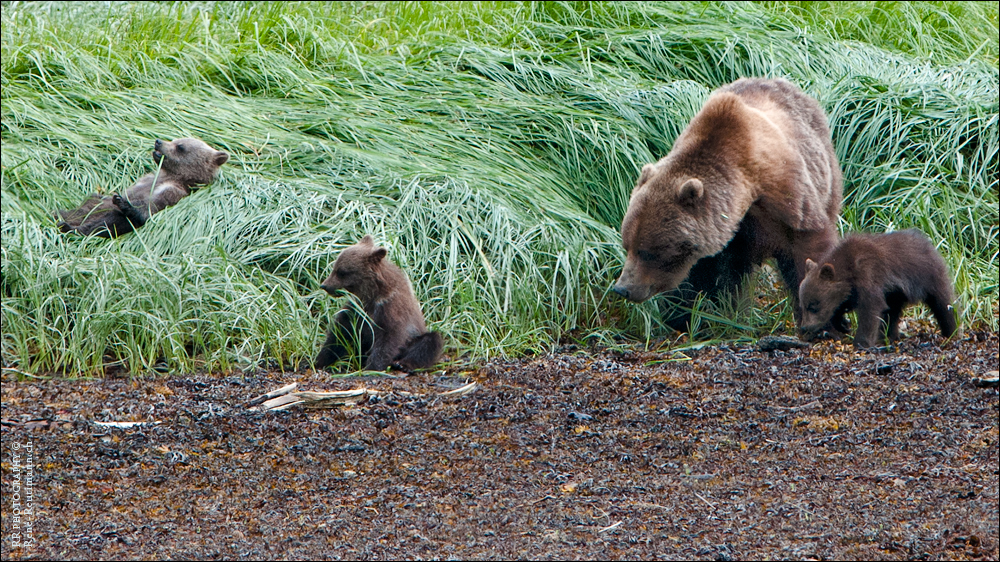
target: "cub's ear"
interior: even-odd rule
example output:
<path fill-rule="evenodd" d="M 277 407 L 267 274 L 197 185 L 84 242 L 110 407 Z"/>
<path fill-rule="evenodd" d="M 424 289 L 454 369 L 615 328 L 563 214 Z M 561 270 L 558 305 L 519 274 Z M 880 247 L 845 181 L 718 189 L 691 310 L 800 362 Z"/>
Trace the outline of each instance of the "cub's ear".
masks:
<path fill-rule="evenodd" d="M 653 164 L 646 164 L 642 167 L 640 176 L 637 182 L 636 187 L 643 185 L 651 177 L 654 168 Z"/>
<path fill-rule="evenodd" d="M 829 263 L 825 263 L 820 270 L 820 278 L 827 281 L 835 281 L 835 273 L 833 265 Z"/>
<path fill-rule="evenodd" d="M 369 235 L 365 235 L 358 243 L 360 244 L 369 245 L 373 245 L 373 238 Z"/>
<path fill-rule="evenodd" d="M 378 247 L 373 250 L 370 256 L 371 263 L 377 263 L 384 259 L 387 254 L 387 250 L 383 247 Z"/>
<path fill-rule="evenodd" d="M 692 205 L 701 199 L 704 194 L 704 188 L 702 182 L 696 178 L 692 178 L 683 183 L 678 190 L 677 197 L 678 202 L 688 206 Z"/>
<path fill-rule="evenodd" d="M 807 258 L 805 262 L 806 273 L 807 272 L 808 273 L 814 270 L 817 266 L 816 262 L 815 262 L 809 258 Z"/>
<path fill-rule="evenodd" d="M 221 151 L 216 151 L 213 157 L 213 162 L 216 166 L 220 166 L 226 163 L 229 158 L 229 154 L 225 152 Z"/>

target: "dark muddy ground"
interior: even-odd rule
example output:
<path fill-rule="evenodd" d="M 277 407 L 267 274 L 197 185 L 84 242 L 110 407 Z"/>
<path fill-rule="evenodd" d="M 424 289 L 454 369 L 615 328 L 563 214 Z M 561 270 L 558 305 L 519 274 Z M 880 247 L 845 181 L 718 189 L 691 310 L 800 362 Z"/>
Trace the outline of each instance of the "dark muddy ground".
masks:
<path fill-rule="evenodd" d="M 595 558 L 998 559 L 998 393 L 970 382 L 998 368 L 998 335 L 976 332 L 944 349 L 927 331 L 905 340 L 895 352 L 861 352 L 827 341 L 805 350 L 765 353 L 748 346 L 720 346 L 682 355 L 573 351 L 517 361 L 493 361 L 473 371 L 416 375 L 406 378 L 339 378 L 313 372 L 135 380 L 3 382 L 3 558 L 271 558 Z M 366 387 L 395 392 L 344 409 L 246 412 L 242 402 L 294 380 L 311 391 Z M 34 546 L 12 546 L 12 445 L 30 442 L 34 450 Z M 433 393 L 459 386 L 469 378 L 481 383 L 475 393 L 454 401 L 396 392 Z M 92 421 L 162 421 L 155 427 L 108 430 Z"/>

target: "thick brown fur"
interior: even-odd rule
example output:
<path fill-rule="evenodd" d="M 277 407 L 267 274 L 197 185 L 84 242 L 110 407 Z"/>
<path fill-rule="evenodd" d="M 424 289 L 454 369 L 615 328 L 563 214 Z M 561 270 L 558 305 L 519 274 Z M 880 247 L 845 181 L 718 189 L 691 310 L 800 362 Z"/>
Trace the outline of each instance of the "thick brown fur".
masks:
<path fill-rule="evenodd" d="M 126 190 L 124 197 L 118 194 L 107 195 L 93 194 L 77 209 L 57 211 L 58 227 L 64 232 L 72 231 L 84 235 L 95 235 L 103 237 L 115 237 L 132 231 L 146 223 L 150 216 L 178 202 L 191 193 L 191 187 L 212 183 L 220 166 L 228 160 L 229 156 L 226 152 L 215 150 L 201 140 L 190 138 L 184 138 L 168 142 L 155 139 L 152 157 L 160 167 L 158 171 L 141 177 L 135 184 Z"/>
<path fill-rule="evenodd" d="M 716 90 L 678 138 L 669 154 L 656 163 L 644 165 L 622 224 L 622 243 L 627 254 L 623 270 L 613 290 L 631 301 L 642 302 L 656 294 L 680 288 L 680 302 L 689 306 L 700 290 L 712 298 L 739 285 L 745 275 L 767 258 L 774 258 L 793 301 L 805 270 L 805 258 L 822 254 L 837 242 L 836 224 L 842 197 L 841 173 L 824 112 L 816 101 L 787 81 L 779 79 L 741 79 Z M 688 314 L 681 314 L 667 321 L 680 330 L 688 323 Z"/>
<path fill-rule="evenodd" d="M 953 307 L 953 290 L 946 264 L 931 242 L 919 230 L 906 230 L 882 235 L 854 235 L 847 237 L 822 257 L 818 264 L 810 259 L 806 261 L 807 273 L 799 288 L 803 336 L 808 337 L 820 331 L 835 316 L 857 309 L 857 329 L 854 340 L 855 347 L 869 347 L 876 344 L 880 327 L 887 328 L 889 341 L 899 339 L 898 323 L 904 306 L 922 301 L 930 308 L 945 338 L 951 337 L 958 327 Z"/>
<path fill-rule="evenodd" d="M 365 370 L 381 371 L 390 366 L 406 371 L 434 366 L 440 356 L 443 344 L 440 333 L 427 331 L 424 317 L 405 272 L 385 258 L 387 249 L 375 246 L 371 237 L 366 235 L 360 242 L 343 250 L 335 262 L 332 273 L 320 286 L 333 296 L 343 289 L 357 296 L 370 323 L 354 310 L 346 307 L 339 312 L 315 362 L 316 368 L 324 368 L 349 355 L 352 347 L 358 346 Z"/>

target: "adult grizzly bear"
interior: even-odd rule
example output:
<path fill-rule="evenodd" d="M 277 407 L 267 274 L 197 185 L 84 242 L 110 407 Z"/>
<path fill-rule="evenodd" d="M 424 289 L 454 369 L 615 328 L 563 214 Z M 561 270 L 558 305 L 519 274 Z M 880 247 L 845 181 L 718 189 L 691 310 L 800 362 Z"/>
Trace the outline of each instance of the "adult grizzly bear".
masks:
<path fill-rule="evenodd" d="M 183 138 L 168 142 L 155 139 L 152 157 L 160 167 L 158 171 L 141 177 L 135 184 L 126 190 L 125 196 L 92 194 L 79 208 L 69 211 L 57 210 L 58 226 L 62 232 L 74 231 L 83 235 L 92 234 L 103 237 L 116 237 L 127 233 L 145 224 L 150 216 L 176 203 L 191 192 L 191 187 L 212 183 L 220 167 L 228 160 L 229 156 L 226 152 L 216 150 L 201 140 L 190 138 Z"/>
<path fill-rule="evenodd" d="M 614 291 L 633 302 L 642 302 L 656 294 L 680 288 L 680 301 L 689 305 L 700 290 L 712 298 L 737 286 L 745 275 L 768 258 L 774 258 L 793 302 L 798 320 L 797 289 L 805 273 L 805 259 L 822 255 L 839 239 L 835 228 L 842 196 L 841 174 L 824 113 L 816 101 L 783 79 L 740 79 L 715 91 L 679 137 L 667 157 L 643 167 L 622 224 L 622 238 L 627 257 Z M 682 331 L 690 319 L 689 313 L 677 313 L 666 322 Z"/>
<path fill-rule="evenodd" d="M 386 258 L 387 249 L 375 246 L 371 235 L 366 235 L 361 241 L 343 250 L 337 258 L 332 272 L 320 287 L 335 297 L 341 289 L 347 291 L 358 297 L 371 323 L 364 321 L 356 311 L 346 307 L 339 312 L 315 361 L 316 368 L 324 368 L 347 356 L 351 347 L 360 347 L 365 370 L 381 371 L 390 366 L 406 371 L 433 366 L 439 358 L 443 345 L 440 333 L 427 331 L 424 317 L 409 280 L 404 272 Z"/>

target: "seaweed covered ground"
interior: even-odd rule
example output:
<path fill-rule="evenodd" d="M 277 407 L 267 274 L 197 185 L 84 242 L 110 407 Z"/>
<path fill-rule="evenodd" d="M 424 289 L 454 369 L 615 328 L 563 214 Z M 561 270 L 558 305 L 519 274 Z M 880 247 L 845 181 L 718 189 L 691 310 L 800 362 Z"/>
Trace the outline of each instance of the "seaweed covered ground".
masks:
<path fill-rule="evenodd" d="M 998 369 L 998 334 L 973 331 L 942 349 L 940 338 L 927 329 L 890 350 L 858 352 L 838 342 L 821 342 L 807 349 L 765 352 L 752 345 L 723 345 L 682 352 L 658 353 L 561 348 L 558 353 L 513 361 L 495 360 L 466 370 L 393 377 L 334 377 L 316 372 L 207 375 L 168 378 L 30 381 L 5 379 L 2 392 L 3 559 L 250 558 L 402 558 L 989 559 L 998 559 L 998 392 L 971 383 Z M 243 407 L 250 398 L 294 381 L 311 390 L 343 390 L 363 386 L 384 392 L 359 404 L 338 409 L 255 412 Z M 12 542 L 13 445 L 29 443 L 33 452 L 34 545 L 15 547 Z M 160 425 L 108 430 L 94 421 L 159 421 Z M 480 386 L 457 400 L 435 395 L 472 380 Z"/>

